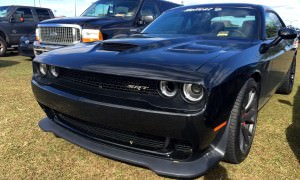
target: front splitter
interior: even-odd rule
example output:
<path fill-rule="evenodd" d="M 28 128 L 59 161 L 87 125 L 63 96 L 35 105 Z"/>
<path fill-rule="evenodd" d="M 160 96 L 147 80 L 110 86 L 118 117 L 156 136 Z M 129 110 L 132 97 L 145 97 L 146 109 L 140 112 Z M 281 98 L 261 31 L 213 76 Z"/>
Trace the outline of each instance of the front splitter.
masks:
<path fill-rule="evenodd" d="M 221 149 L 218 147 L 213 148 L 209 148 L 210 150 L 204 153 L 200 158 L 190 161 L 174 161 L 141 154 L 128 151 L 97 142 L 93 140 L 77 134 L 61 126 L 48 118 L 40 120 L 39 125 L 41 129 L 47 132 L 51 132 L 58 136 L 84 148 L 98 154 L 121 161 L 145 167 L 150 169 L 159 175 L 170 177 L 181 178 L 191 178 L 198 177 L 202 175 L 209 169 L 215 165 L 224 158 L 224 154 L 222 150 L 223 148 L 224 142 L 227 138 L 221 140 L 219 144 L 223 147 Z"/>

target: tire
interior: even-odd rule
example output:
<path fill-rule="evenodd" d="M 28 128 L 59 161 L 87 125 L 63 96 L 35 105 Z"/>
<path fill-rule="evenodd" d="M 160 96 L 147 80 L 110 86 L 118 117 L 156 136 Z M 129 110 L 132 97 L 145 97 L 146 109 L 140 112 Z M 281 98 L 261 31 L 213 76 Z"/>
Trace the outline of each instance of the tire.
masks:
<path fill-rule="evenodd" d="M 0 36 L 0 57 L 5 56 L 7 49 L 7 44 L 5 40 Z"/>
<path fill-rule="evenodd" d="M 296 68 L 296 57 L 294 57 L 293 61 L 290 68 L 289 69 L 289 70 L 284 79 L 284 80 L 281 85 L 277 90 L 276 93 L 280 94 L 284 94 L 287 95 L 291 93 L 293 89 L 295 76 Z"/>
<path fill-rule="evenodd" d="M 254 136 L 256 127 L 258 111 L 258 95 L 259 90 L 258 86 L 256 82 L 253 78 L 249 78 L 245 83 L 241 89 L 234 104 L 234 106 L 231 112 L 229 120 L 229 133 L 227 146 L 224 159 L 225 162 L 236 164 L 240 163 L 246 158 L 250 151 Z"/>

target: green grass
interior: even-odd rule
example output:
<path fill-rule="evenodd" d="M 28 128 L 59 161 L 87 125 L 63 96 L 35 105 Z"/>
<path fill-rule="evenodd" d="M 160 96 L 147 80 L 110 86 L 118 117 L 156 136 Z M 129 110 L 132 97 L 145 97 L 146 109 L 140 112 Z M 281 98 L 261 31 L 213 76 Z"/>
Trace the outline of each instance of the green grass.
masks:
<path fill-rule="evenodd" d="M 70 143 L 62 139 L 56 138 L 51 133 L 46 133 L 40 130 L 37 124 L 45 115 L 37 104 L 33 96 L 30 85 L 31 73 L 31 61 L 21 56 L 0 57 L 0 168 L 0 179 L 112 179 L 157 179 L 161 178 L 149 170 L 119 162 L 97 155 Z M 274 95 L 263 109 L 260 111 L 255 139 L 250 153 L 247 159 L 242 163 L 238 165 L 233 165 L 222 162 L 200 179 L 300 179 L 300 63 L 298 63 L 296 80 L 294 90 L 292 94 L 288 96 L 282 95 Z"/>

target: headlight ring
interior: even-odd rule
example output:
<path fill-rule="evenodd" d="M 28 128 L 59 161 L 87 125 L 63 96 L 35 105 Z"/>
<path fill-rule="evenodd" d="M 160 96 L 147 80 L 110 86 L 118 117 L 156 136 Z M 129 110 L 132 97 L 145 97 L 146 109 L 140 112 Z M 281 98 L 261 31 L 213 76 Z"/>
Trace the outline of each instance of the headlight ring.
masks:
<path fill-rule="evenodd" d="M 184 84 L 183 86 L 183 90 L 184 98 L 188 101 L 194 103 L 196 103 L 202 100 L 204 96 L 204 90 L 203 86 L 202 86 L 198 84 Z"/>
<path fill-rule="evenodd" d="M 39 63 L 39 72 L 42 76 L 46 76 L 47 75 L 48 67 L 46 64 L 41 63 L 40 65 Z"/>
<path fill-rule="evenodd" d="M 166 97 L 170 98 L 175 96 L 177 93 L 177 87 L 175 83 L 174 82 L 164 81 L 160 81 L 160 90 L 163 96 L 164 95 Z"/>
<path fill-rule="evenodd" d="M 54 66 L 50 66 L 50 72 L 53 77 L 57 78 L 59 76 L 59 72 L 58 68 Z"/>

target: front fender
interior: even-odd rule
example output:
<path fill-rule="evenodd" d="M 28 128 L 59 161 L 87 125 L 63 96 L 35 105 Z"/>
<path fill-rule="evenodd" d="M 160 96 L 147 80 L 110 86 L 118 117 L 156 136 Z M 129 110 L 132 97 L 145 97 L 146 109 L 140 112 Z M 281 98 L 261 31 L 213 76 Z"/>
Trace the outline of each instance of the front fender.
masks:
<path fill-rule="evenodd" d="M 215 77 L 210 80 L 209 91 L 209 95 L 207 107 L 207 114 L 212 121 L 211 122 L 210 126 L 213 128 L 217 126 L 223 122 L 228 120 L 233 107 L 239 92 L 242 87 L 247 80 L 252 77 L 255 78 L 254 76 L 260 76 L 260 72 L 257 64 L 250 65 L 244 66 L 231 73 L 225 74 L 221 72 L 216 72 Z M 222 78 L 222 81 L 218 80 L 218 79 Z M 218 82 L 218 84 L 215 83 Z"/>
<path fill-rule="evenodd" d="M 5 37 L 6 42 L 9 44 L 10 43 L 10 39 L 8 33 L 3 27 L 4 27 L 6 26 L 1 23 L 0 26 L 0 34 L 3 33 Z"/>

